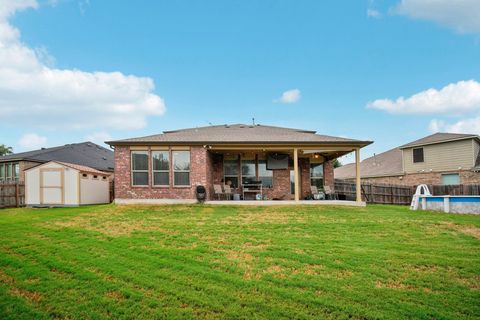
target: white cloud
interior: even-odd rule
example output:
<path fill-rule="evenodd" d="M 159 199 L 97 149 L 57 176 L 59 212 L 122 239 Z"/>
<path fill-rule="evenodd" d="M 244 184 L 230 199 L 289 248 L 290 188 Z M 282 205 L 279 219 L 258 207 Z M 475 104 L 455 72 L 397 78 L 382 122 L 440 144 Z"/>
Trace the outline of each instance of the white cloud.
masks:
<path fill-rule="evenodd" d="M 452 124 L 448 124 L 441 120 L 434 119 L 430 122 L 429 126 L 429 130 L 433 133 L 438 132 L 464 133 L 471 134 L 480 134 L 480 116 L 478 117 L 470 118 L 461 120 L 456 122 Z"/>
<path fill-rule="evenodd" d="M 47 137 L 41 136 L 37 134 L 33 133 L 28 133 L 26 134 L 25 134 L 20 138 L 18 142 L 19 146 L 26 150 L 39 149 L 46 146 L 47 142 Z"/>
<path fill-rule="evenodd" d="M 406 98 L 402 96 L 395 100 L 387 99 L 379 99 L 368 103 L 367 107 L 386 111 L 390 113 L 399 114 L 462 114 L 480 110 L 480 83 L 474 80 L 468 80 L 450 84 L 439 90 L 432 88 L 418 93 Z"/>
<path fill-rule="evenodd" d="M 440 24 L 445 25 L 461 33 L 476 33 L 480 32 L 480 0 L 401 0 L 399 4 L 392 10 L 393 13 L 402 15 L 406 15 L 416 19 L 422 19 L 436 22 Z"/>
<path fill-rule="evenodd" d="M 297 102 L 300 100 L 301 96 L 301 91 L 298 89 L 291 89 L 293 90 L 288 90 L 282 93 L 282 96 L 278 99 L 273 101 L 277 102 L 284 103 L 288 104 Z"/>
<path fill-rule="evenodd" d="M 113 140 L 111 136 L 108 132 L 102 131 L 100 132 L 95 132 L 91 134 L 85 136 L 85 140 L 93 142 L 100 145 L 104 144 L 105 141 Z"/>
<path fill-rule="evenodd" d="M 368 10 L 367 8 L 367 17 L 375 18 L 379 18 L 381 17 L 381 13 L 377 10 L 369 8 Z"/>
<path fill-rule="evenodd" d="M 117 72 L 87 72 L 75 69 L 60 69 L 50 66 L 54 60 L 45 48 L 33 49 L 21 42 L 19 30 L 12 26 L 9 20 L 15 12 L 29 8 L 38 8 L 38 3 L 33 0 L 20 0 L 16 1 L 0 0 L 0 114 L 2 114 L 2 122 L 13 126 L 17 125 L 46 128 L 77 129 L 96 129 L 100 128 L 137 129 L 146 126 L 147 116 L 161 116 L 166 110 L 164 102 L 161 97 L 153 93 L 155 84 L 151 78 L 133 76 Z"/>

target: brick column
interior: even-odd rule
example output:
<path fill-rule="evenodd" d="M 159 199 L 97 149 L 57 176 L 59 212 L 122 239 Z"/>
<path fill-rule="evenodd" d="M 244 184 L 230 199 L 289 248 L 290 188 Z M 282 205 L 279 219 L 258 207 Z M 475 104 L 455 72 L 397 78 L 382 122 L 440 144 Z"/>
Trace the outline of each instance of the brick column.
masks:
<path fill-rule="evenodd" d="M 333 191 L 334 189 L 334 173 L 333 160 L 329 160 L 324 162 L 324 185 L 326 186 L 330 186 Z"/>

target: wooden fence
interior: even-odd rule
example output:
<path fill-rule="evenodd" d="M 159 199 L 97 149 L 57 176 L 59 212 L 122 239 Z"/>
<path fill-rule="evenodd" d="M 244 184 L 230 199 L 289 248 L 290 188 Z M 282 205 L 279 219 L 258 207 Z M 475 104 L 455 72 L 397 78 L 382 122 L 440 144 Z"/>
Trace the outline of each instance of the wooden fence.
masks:
<path fill-rule="evenodd" d="M 25 205 L 25 185 L 22 183 L 7 183 L 3 184 L 0 184 L 0 208 L 11 207 L 20 207 Z"/>
<path fill-rule="evenodd" d="M 362 193 L 362 199 L 368 203 L 385 204 L 409 205 L 416 190 L 416 187 L 400 185 L 383 184 L 361 183 Z M 434 195 L 480 195 L 480 184 L 473 185 L 428 185 L 430 192 Z M 335 180 L 335 190 L 341 199 L 350 200 L 355 200 L 356 196 L 356 184 L 349 181 L 339 180 Z"/>

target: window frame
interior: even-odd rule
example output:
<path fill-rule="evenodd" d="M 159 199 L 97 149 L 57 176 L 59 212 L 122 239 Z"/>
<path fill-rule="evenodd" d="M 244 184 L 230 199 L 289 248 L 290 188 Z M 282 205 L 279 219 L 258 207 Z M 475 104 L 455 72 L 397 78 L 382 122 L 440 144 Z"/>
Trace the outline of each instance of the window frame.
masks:
<path fill-rule="evenodd" d="M 4 163 L 0 163 L 0 182 L 4 182 L 6 179 L 6 167 Z"/>
<path fill-rule="evenodd" d="M 172 182 L 174 187 L 191 187 L 191 162 L 192 164 L 191 157 L 191 151 L 189 150 L 172 150 L 172 156 L 171 154 L 172 162 L 172 166 L 171 164 L 172 172 L 172 177 L 173 181 Z M 188 170 L 176 170 L 175 167 L 175 153 L 179 153 L 177 152 L 184 152 L 188 153 L 188 157 L 189 163 Z M 176 184 L 175 177 L 176 172 L 177 173 L 188 173 L 188 184 L 182 185 L 184 184 Z"/>
<path fill-rule="evenodd" d="M 257 171 L 257 173 L 256 171 L 258 181 L 262 181 L 262 188 L 272 189 L 274 187 L 274 183 L 273 170 L 268 170 L 267 167 L 267 159 L 257 159 L 256 167 Z M 260 175 L 260 164 L 263 163 L 265 164 L 265 172 L 269 173 L 271 175 L 264 176 L 266 175 Z M 266 184 L 264 187 L 262 178 L 271 178 L 271 184 L 267 186 Z"/>
<path fill-rule="evenodd" d="M 147 150 L 131 150 L 130 155 L 131 164 L 130 168 L 131 176 L 131 186 L 134 187 L 148 187 L 150 186 L 149 169 L 149 163 L 148 159 L 150 158 L 150 152 Z M 145 154 L 147 155 L 147 170 L 138 170 L 133 168 L 133 157 L 134 153 Z M 147 184 L 144 185 L 134 184 L 134 173 L 137 173 L 135 172 L 143 173 L 147 172 Z"/>
<path fill-rule="evenodd" d="M 225 159 L 225 157 L 224 156 L 223 163 L 223 174 L 224 184 L 228 183 L 227 182 L 227 178 L 230 179 L 234 178 L 235 180 L 236 178 L 237 183 L 235 187 L 237 188 L 240 186 L 239 173 L 239 159 Z M 231 174 L 227 175 L 225 172 L 225 162 L 235 163 L 236 170 L 236 174 L 235 175 Z"/>
<path fill-rule="evenodd" d="M 255 159 L 241 159 L 240 162 L 240 169 L 241 179 L 240 181 L 243 186 L 244 184 L 244 178 L 252 178 L 253 176 L 253 181 L 259 180 L 258 179 L 257 164 L 257 160 Z M 253 175 L 244 175 L 243 172 L 243 163 L 245 162 L 253 162 L 254 168 L 254 170 Z"/>
<path fill-rule="evenodd" d="M 172 159 L 172 154 L 171 150 L 152 150 L 150 155 L 151 167 L 151 175 L 152 187 L 170 187 L 171 183 L 171 179 Z M 154 153 L 167 153 L 168 163 L 168 169 L 156 170 L 155 171 L 154 164 Z M 168 184 L 156 184 L 155 181 L 155 173 L 163 173 L 168 173 Z"/>
<path fill-rule="evenodd" d="M 425 161 L 424 153 L 424 149 L 423 147 L 419 147 L 417 148 L 412 148 L 412 159 L 413 163 L 424 163 Z M 421 160 L 417 159 L 420 155 L 415 153 L 417 152 L 415 151 L 419 151 L 417 150 L 421 150 Z"/>
<path fill-rule="evenodd" d="M 6 163 L 5 166 L 6 170 L 5 168 L 6 175 L 5 173 L 5 181 L 10 182 L 14 181 L 13 163 L 9 162 L 11 163 Z"/>
<path fill-rule="evenodd" d="M 461 184 L 460 178 L 460 174 L 458 173 L 443 173 L 445 174 L 441 174 L 441 184 L 445 186 L 453 185 L 457 185 Z M 447 176 L 456 176 L 458 179 L 458 183 L 452 184 L 445 184 L 443 179 L 445 179 L 443 178 Z"/>
<path fill-rule="evenodd" d="M 314 162 L 310 162 L 309 169 L 310 183 L 311 187 L 313 185 L 318 187 L 316 188 L 319 188 L 318 184 L 314 183 L 316 184 L 312 183 L 316 180 L 321 180 L 321 185 L 322 191 L 325 185 L 325 184 L 324 163 Z M 322 166 L 322 176 L 320 177 L 313 176 L 313 167 L 315 166 Z"/>

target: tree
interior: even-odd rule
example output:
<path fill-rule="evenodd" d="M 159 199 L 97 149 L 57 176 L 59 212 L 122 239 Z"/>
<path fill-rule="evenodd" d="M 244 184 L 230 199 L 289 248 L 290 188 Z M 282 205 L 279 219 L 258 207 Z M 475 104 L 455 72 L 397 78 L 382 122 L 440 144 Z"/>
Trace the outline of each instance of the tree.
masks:
<path fill-rule="evenodd" d="M 7 147 L 6 145 L 2 144 L 0 146 L 0 156 L 9 155 L 7 154 L 12 154 L 13 152 L 13 151 L 12 147 Z"/>
<path fill-rule="evenodd" d="M 335 160 L 334 158 L 333 164 L 334 168 L 337 168 L 342 166 L 342 164 L 338 159 L 337 157 Z"/>

